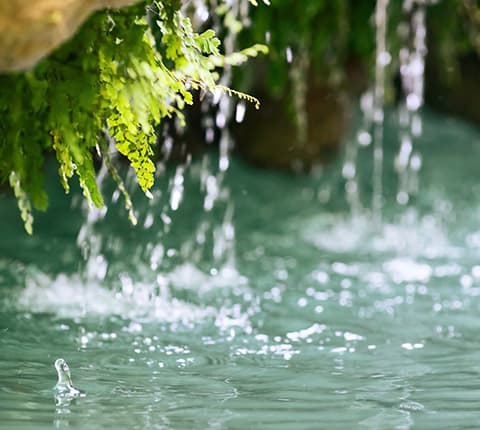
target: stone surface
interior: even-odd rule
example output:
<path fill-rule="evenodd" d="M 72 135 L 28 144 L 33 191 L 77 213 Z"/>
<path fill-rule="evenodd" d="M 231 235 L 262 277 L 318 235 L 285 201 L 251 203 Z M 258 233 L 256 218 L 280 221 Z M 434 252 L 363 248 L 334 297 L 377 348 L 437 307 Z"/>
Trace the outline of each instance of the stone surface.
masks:
<path fill-rule="evenodd" d="M 6 0 L 0 0 L 0 72 L 21 71 L 32 67 L 50 52 L 73 35 L 88 16 L 95 11 L 104 8 L 120 8 L 138 2 L 137 0 Z"/>
<path fill-rule="evenodd" d="M 244 121 L 235 127 L 236 149 L 248 161 L 260 167 L 298 171 L 307 171 L 318 163 L 323 164 L 328 162 L 335 156 L 341 145 L 342 137 L 347 126 L 347 111 L 344 97 L 339 93 L 318 85 L 312 85 L 308 91 L 306 103 L 307 112 L 307 124 L 306 137 L 303 142 L 299 140 L 299 134 L 293 116 L 289 110 L 289 102 L 286 97 L 275 99 L 269 96 L 253 92 L 261 101 L 261 108 L 257 112 L 252 106 L 248 106 Z"/>
<path fill-rule="evenodd" d="M 476 123 L 480 125 L 480 103 L 478 99 L 478 94 L 480 94 L 480 56 L 474 54 L 458 58 L 457 68 L 447 69 L 441 67 L 441 63 L 432 61 L 427 62 L 425 81 L 425 95 L 426 103 L 431 107 L 440 111 L 463 118 Z"/>

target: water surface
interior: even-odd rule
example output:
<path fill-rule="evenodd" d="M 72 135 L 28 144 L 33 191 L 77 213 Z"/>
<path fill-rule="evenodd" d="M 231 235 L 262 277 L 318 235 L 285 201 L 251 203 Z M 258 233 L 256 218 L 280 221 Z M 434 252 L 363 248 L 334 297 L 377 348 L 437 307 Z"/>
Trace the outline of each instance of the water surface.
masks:
<path fill-rule="evenodd" d="M 480 235 L 479 186 L 480 130 L 455 120 L 428 114 L 419 146 L 423 155 L 420 193 L 406 209 L 395 204 L 396 178 L 390 167 L 396 145 L 394 120 L 386 129 L 387 155 L 384 183 L 386 204 L 383 226 L 374 225 L 368 211 L 350 215 L 337 165 L 322 174 L 305 177 L 256 170 L 235 159 L 224 181 L 229 194 L 209 213 L 203 211 L 204 191 L 198 186 L 204 168 L 200 160 L 187 170 L 183 200 L 177 212 L 169 209 L 168 184 L 176 169 L 161 178 L 153 205 L 136 195 L 140 227 L 130 228 L 120 202 L 113 202 L 104 220 L 85 226 L 80 249 L 75 241 L 84 219 L 75 197 L 68 199 L 54 185 L 48 214 L 36 216 L 36 234 L 30 239 L 23 232 L 12 197 L 1 194 L 0 257 L 0 429 L 94 429 L 113 428 L 146 429 L 343 429 L 428 429 L 477 428 L 479 420 L 480 376 Z M 52 363 L 61 356 L 68 361 L 75 386 L 86 392 L 86 397 L 60 402 L 53 397 L 56 374 Z M 371 164 L 366 153 L 360 161 L 362 201 L 368 202 Z M 50 182 L 57 180 L 52 165 Z"/>

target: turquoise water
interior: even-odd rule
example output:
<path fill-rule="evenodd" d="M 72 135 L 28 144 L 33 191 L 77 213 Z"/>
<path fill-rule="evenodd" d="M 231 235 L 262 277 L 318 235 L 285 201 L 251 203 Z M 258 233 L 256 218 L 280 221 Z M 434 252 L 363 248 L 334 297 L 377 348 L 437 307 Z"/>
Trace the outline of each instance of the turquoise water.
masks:
<path fill-rule="evenodd" d="M 49 214 L 36 216 L 36 234 L 30 239 L 23 232 L 11 196 L 0 195 L 0 425 L 2 429 L 92 429 L 117 428 L 140 429 L 449 429 L 478 428 L 480 392 L 480 224 L 479 189 L 480 130 L 454 120 L 428 113 L 419 145 L 423 154 L 420 194 L 408 209 L 395 205 L 396 179 L 390 167 L 393 151 L 387 156 L 384 183 L 386 202 L 383 226 L 374 225 L 368 212 L 351 215 L 345 200 L 338 166 L 307 178 L 256 170 L 234 159 L 225 179 L 225 191 L 211 213 L 203 211 L 204 191 L 198 184 L 212 158 L 190 165 L 185 176 L 183 200 L 177 212 L 169 209 L 168 185 L 176 170 L 168 170 L 152 204 L 137 196 L 139 227 L 129 227 L 120 202 L 112 203 L 104 219 L 84 226 L 80 248 L 75 241 L 84 219 L 76 197 L 66 199 L 53 184 Z M 85 398 L 55 399 L 56 374 L 53 363 L 60 356 L 69 363 L 74 385 L 86 393 Z M 362 201 L 369 201 L 369 156 L 365 153 L 360 161 Z M 390 124 L 385 137 L 390 148 L 395 146 L 395 125 Z M 55 184 L 54 167 L 48 180 Z"/>

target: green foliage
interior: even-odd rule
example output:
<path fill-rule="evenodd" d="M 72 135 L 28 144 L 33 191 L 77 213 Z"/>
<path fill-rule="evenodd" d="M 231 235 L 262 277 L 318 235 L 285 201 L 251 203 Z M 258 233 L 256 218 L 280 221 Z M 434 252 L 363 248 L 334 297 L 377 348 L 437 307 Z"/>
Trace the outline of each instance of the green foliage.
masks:
<path fill-rule="evenodd" d="M 268 7 L 261 5 L 251 11 L 251 25 L 241 33 L 240 44 L 245 45 L 267 39 L 270 53 L 264 82 L 258 83 L 258 70 L 245 68 L 238 72 L 244 80 L 257 80 L 256 85 L 266 85 L 273 95 L 284 95 L 289 87 L 292 67 L 296 67 L 295 60 L 308 55 L 309 71 L 325 84 L 338 87 L 346 83 L 349 64 L 361 65 L 367 71 L 374 64 L 375 40 L 373 22 L 376 0 L 351 1 L 347 0 L 299 0 L 294 2 L 287 0 L 276 0 Z M 435 52 L 438 59 L 444 65 L 455 66 L 456 59 L 460 56 L 480 51 L 480 7 L 477 0 L 446 0 L 427 3 L 427 11 L 429 42 L 429 51 Z M 399 23 L 406 18 L 402 11 L 402 1 L 390 1 L 388 9 L 388 44 L 395 62 L 400 43 L 398 31 Z M 288 64 L 286 56 L 287 47 L 293 54 L 293 64 Z M 244 76 L 250 72 L 253 76 Z"/>
<path fill-rule="evenodd" d="M 177 0 L 165 0 L 148 6 L 144 3 L 119 11 L 103 11 L 91 17 L 74 39 L 56 51 L 33 70 L 23 74 L 0 75 L 0 183 L 8 180 L 17 198 L 21 215 L 28 233 L 32 231 L 32 208 L 46 210 L 47 197 L 43 187 L 43 153 L 53 150 L 58 161 L 60 181 L 68 194 L 71 177 L 76 176 L 90 206 L 102 206 L 104 202 L 95 180 L 94 154 L 105 159 L 108 170 L 125 198 L 125 205 L 131 221 L 135 222 L 131 201 L 120 176 L 114 167 L 104 141 L 105 135 L 114 138 L 114 149 L 127 158 L 135 171 L 139 185 L 149 198 L 154 181 L 155 165 L 152 158 L 156 141 L 155 128 L 165 117 L 178 116 L 183 120 L 182 109 L 193 100 L 191 91 L 200 88 L 206 91 L 222 89 L 258 104 L 258 99 L 217 86 L 218 75 L 216 68 L 225 64 L 240 63 L 262 51 L 262 47 L 254 47 L 239 54 L 235 59 L 224 57 L 219 50 L 220 42 L 211 29 L 197 35 L 190 22 L 180 11 L 181 2 Z"/>
<path fill-rule="evenodd" d="M 241 43 L 247 45 L 253 40 L 259 41 L 267 39 L 270 52 L 266 83 L 273 94 L 283 94 L 289 81 L 289 72 L 291 65 L 287 62 L 286 53 L 287 47 L 293 54 L 294 60 L 307 52 L 309 62 L 323 77 L 326 82 L 334 77 L 335 73 L 341 72 L 347 50 L 350 49 L 356 52 L 371 51 L 374 43 L 373 33 L 369 22 L 374 6 L 374 1 L 368 0 L 359 2 L 321 0 L 316 1 L 302 0 L 294 2 L 286 0 L 277 0 L 268 7 L 260 6 L 251 10 L 252 25 L 241 34 Z M 351 37 L 354 31 L 349 31 L 351 22 L 355 22 L 359 31 L 355 31 L 355 37 Z"/>
<path fill-rule="evenodd" d="M 428 25 L 430 33 L 429 42 L 429 50 L 430 54 L 443 69 L 449 70 L 449 73 L 444 73 L 440 75 L 440 79 L 449 85 L 451 81 L 462 80 L 459 67 L 459 61 L 462 57 L 466 57 L 475 53 L 480 56 L 480 5 L 474 0 L 463 0 L 465 1 L 440 2 L 434 5 L 429 8 Z"/>

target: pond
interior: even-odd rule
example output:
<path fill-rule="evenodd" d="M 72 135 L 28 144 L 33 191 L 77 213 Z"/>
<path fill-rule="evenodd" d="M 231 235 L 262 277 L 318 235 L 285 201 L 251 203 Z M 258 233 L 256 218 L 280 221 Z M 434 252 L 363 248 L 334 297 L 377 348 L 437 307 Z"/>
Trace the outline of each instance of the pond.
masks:
<path fill-rule="evenodd" d="M 478 426 L 480 393 L 480 223 L 479 190 L 480 130 L 459 121 L 426 112 L 423 135 L 416 144 L 423 155 L 419 193 L 407 207 L 395 203 L 396 183 L 392 159 L 397 148 L 395 119 L 391 116 L 385 131 L 386 151 L 383 184 L 385 202 L 381 226 L 367 210 L 350 213 L 338 164 L 308 177 L 257 170 L 233 158 L 212 211 L 203 210 L 205 192 L 198 184 L 214 156 L 193 162 L 178 182 L 178 168 L 166 169 L 171 184 L 182 185 L 183 199 L 173 212 L 166 179 L 159 178 L 160 188 L 153 204 L 135 195 L 139 224 L 130 228 L 120 202 L 113 201 L 105 218 L 85 224 L 76 197 L 65 198 L 55 184 L 55 167 L 50 168 L 51 205 L 47 215 L 37 214 L 34 237 L 24 235 L 12 196 L 0 195 L 0 429 L 118 429 L 348 429 L 473 428 Z M 55 398 L 56 371 L 53 364 L 58 357 L 67 360 L 74 383 L 86 395 L 70 399 Z M 370 202 L 370 156 L 359 159 L 361 201 Z"/>

